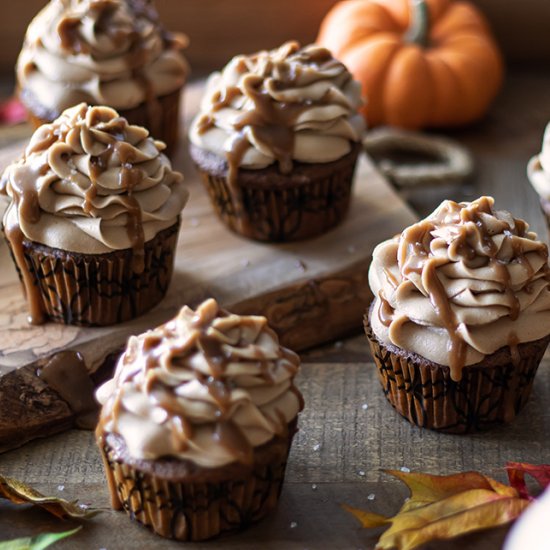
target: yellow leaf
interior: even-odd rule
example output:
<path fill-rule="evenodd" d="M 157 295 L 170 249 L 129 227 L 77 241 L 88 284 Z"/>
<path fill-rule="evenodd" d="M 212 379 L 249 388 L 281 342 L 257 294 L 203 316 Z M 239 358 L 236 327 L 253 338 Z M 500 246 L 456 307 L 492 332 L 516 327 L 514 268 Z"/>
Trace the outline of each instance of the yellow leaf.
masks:
<path fill-rule="evenodd" d="M 529 504 L 528 500 L 521 497 L 516 489 L 476 472 L 470 472 L 447 476 L 441 476 L 419 473 L 407 473 L 396 470 L 388 470 L 387 473 L 403 481 L 411 491 L 411 497 L 406 500 L 401 509 L 395 516 L 389 518 L 344 505 L 343 508 L 355 516 L 365 529 L 390 524 L 390 528 L 383 533 L 376 547 L 377 550 L 412 550 L 430 541 L 437 539 L 448 539 L 475 531 L 503 525 L 517 518 Z"/>
<path fill-rule="evenodd" d="M 342 504 L 342 508 L 356 517 L 364 528 L 373 528 L 381 526 L 387 524 L 390 520 L 384 516 L 363 511 L 359 509 L 348 506 L 349 505 Z"/>
<path fill-rule="evenodd" d="M 33 504 L 41 507 L 50 513 L 62 519 L 72 518 L 73 519 L 87 519 L 99 513 L 98 511 L 88 510 L 84 507 L 79 506 L 76 502 L 69 502 L 62 498 L 45 496 L 28 485 L 14 479 L 0 475 L 0 498 L 4 498 L 9 500 L 15 504 Z"/>

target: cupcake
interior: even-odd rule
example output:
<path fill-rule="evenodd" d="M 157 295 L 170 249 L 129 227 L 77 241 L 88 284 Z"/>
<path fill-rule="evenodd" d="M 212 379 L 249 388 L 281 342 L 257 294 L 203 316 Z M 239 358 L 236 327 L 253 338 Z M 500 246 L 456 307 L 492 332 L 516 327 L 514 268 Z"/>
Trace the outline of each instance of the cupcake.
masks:
<path fill-rule="evenodd" d="M 262 241 L 281 242 L 302 239 L 319 235 L 341 222 L 348 209 L 355 165 L 359 154 L 364 123 L 358 109 L 361 105 L 361 86 L 351 76 L 345 66 L 333 58 L 328 50 L 314 45 L 302 48 L 295 42 L 290 42 L 273 51 L 264 51 L 248 56 L 237 56 L 220 72 L 210 76 L 200 110 L 190 129 L 191 155 L 204 182 L 218 216 L 232 230 L 246 237 Z"/>
<path fill-rule="evenodd" d="M 131 338 L 118 364 L 114 378 L 99 388 L 97 396 L 102 408 L 96 435 L 105 466 L 113 507 L 125 510 L 131 517 L 162 536 L 183 541 L 197 541 L 207 539 L 226 531 L 238 530 L 262 518 L 276 506 L 283 482 L 288 454 L 303 401 L 293 381 L 299 366 L 299 356 L 279 345 L 277 336 L 269 327 L 264 317 L 235 315 L 221 309 L 211 298 L 195 310 L 185 306 L 174 319 L 156 329 Z"/>
<path fill-rule="evenodd" d="M 116 109 L 133 124 L 144 126 L 158 139 L 162 139 L 171 151 L 178 137 L 180 95 L 189 69 L 180 51 L 186 46 L 186 38 L 182 35 L 170 34 L 160 25 L 157 12 L 151 0 L 51 0 L 34 19 L 29 26 L 17 66 L 17 78 L 20 98 L 24 104 L 35 127 L 54 120 L 65 110 L 82 102 L 94 105 L 106 105 Z"/>
<path fill-rule="evenodd" d="M 36 130 L 22 158 L 7 168 L 3 178 L 10 203 L 4 215 L 3 228 L 28 299 L 31 323 L 39 324 L 49 320 L 62 323 L 89 326 L 107 325 L 125 321 L 144 313 L 162 299 L 170 282 L 179 227 L 179 215 L 189 196 L 180 173 L 172 171 L 170 161 L 162 152 L 165 144 L 153 140 L 146 129 L 131 125 L 114 110 L 106 107 L 92 107 L 82 104 L 64 112 L 59 119 Z"/>
<path fill-rule="evenodd" d="M 530 160 L 528 166 L 528 176 L 531 183 L 534 188 L 539 195 L 541 207 L 546 219 L 549 231 L 550 233 L 550 124 L 548 124 L 545 131 L 542 148 L 541 152 Z"/>
<path fill-rule="evenodd" d="M 369 282 L 375 298 L 365 319 L 365 327 L 385 395 L 400 414 L 417 426 L 453 433 L 463 433 L 482 429 L 496 423 L 511 422 L 527 401 L 535 374 L 550 339 L 550 272 L 547 246 L 538 240 L 525 222 L 504 211 L 495 210 L 493 198 L 483 197 L 470 203 L 443 202 L 429 217 L 406 229 L 399 235 L 379 245 L 374 251 L 369 276 Z"/>

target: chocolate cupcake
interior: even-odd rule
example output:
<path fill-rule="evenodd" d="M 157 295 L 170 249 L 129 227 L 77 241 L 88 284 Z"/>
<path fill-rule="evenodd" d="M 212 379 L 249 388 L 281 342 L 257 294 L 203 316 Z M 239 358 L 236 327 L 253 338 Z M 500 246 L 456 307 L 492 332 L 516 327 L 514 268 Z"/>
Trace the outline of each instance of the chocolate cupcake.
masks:
<path fill-rule="evenodd" d="M 144 128 L 131 125 L 110 108 L 82 104 L 64 112 L 59 119 L 36 130 L 22 158 L 6 169 L 3 180 L 11 201 L 4 216 L 4 232 L 23 285 L 29 305 L 31 323 L 42 323 L 49 319 L 56 322 L 88 326 L 107 325 L 125 321 L 144 313 L 163 298 L 171 278 L 179 225 L 179 215 L 189 196 L 180 173 L 172 171 L 169 159 L 162 152 L 165 144 L 153 140 Z"/>
<path fill-rule="evenodd" d="M 299 356 L 279 345 L 277 336 L 269 327 L 264 317 L 234 315 L 221 309 L 211 298 L 199 306 L 196 312 L 185 306 L 174 319 L 159 328 L 131 338 L 118 364 L 114 378 L 98 389 L 97 398 L 103 406 L 96 435 L 103 458 L 114 509 L 125 509 L 131 517 L 162 536 L 184 541 L 197 541 L 207 539 L 226 531 L 237 530 L 261 519 L 276 506 L 283 482 L 288 454 L 303 401 L 293 382 L 299 366 Z"/>
<path fill-rule="evenodd" d="M 471 203 L 444 202 L 432 215 L 378 246 L 374 252 L 368 279 L 375 299 L 365 319 L 365 327 L 385 395 L 400 414 L 416 425 L 451 433 L 464 433 L 512 421 L 528 399 L 535 374 L 550 339 L 550 272 L 547 246 L 538 240 L 525 222 L 504 211 L 495 211 L 493 198 L 483 197 Z"/>
<path fill-rule="evenodd" d="M 295 42 L 290 42 L 273 51 L 263 51 L 253 55 L 235 57 L 222 71 L 210 77 L 200 111 L 190 130 L 191 154 L 205 184 L 217 214 L 230 229 L 249 238 L 263 241 L 280 242 L 302 239 L 318 235 L 341 223 L 348 209 L 355 166 L 365 123 L 359 113 L 361 88 L 342 64 L 333 58 L 328 50 L 314 45 L 302 48 Z"/>
<path fill-rule="evenodd" d="M 181 53 L 187 41 L 184 36 L 166 32 L 160 23 L 152 0 L 51 0 L 34 19 L 29 26 L 17 66 L 17 78 L 20 98 L 24 104 L 35 127 L 55 120 L 66 109 L 83 102 L 93 105 L 106 105 L 116 109 L 133 124 L 147 127 L 155 137 L 164 141 L 171 152 L 178 138 L 180 96 L 189 69 Z"/>
<path fill-rule="evenodd" d="M 534 188 L 539 195 L 541 207 L 545 216 L 550 236 L 550 123 L 546 128 L 543 141 L 542 149 L 540 154 L 534 156 L 529 162 L 527 170 L 529 179 Z"/>

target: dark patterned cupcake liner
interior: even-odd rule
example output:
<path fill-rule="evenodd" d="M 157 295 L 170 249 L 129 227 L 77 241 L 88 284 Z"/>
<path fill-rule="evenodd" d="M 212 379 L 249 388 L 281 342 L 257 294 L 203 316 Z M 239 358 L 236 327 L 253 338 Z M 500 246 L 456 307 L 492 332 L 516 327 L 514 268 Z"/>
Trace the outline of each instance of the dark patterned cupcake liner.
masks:
<path fill-rule="evenodd" d="M 120 116 L 126 118 L 131 124 L 146 127 L 153 138 L 165 142 L 167 146 L 166 152 L 170 157 L 174 152 L 178 141 L 180 120 L 180 98 L 183 90 L 179 89 L 169 94 L 158 98 L 150 103 L 143 103 L 133 109 L 117 109 Z M 43 124 L 52 122 L 62 113 L 52 113 L 39 107 L 35 98 L 28 90 L 23 90 L 18 93 L 26 108 L 29 121 L 35 129 Z"/>
<path fill-rule="evenodd" d="M 180 541 L 203 541 L 225 532 L 240 530 L 262 519 L 277 505 L 284 480 L 287 459 L 292 437 L 292 433 L 281 453 L 281 441 L 276 441 L 270 462 L 256 463 L 248 474 L 233 478 L 209 481 L 202 479 L 187 481 L 183 479 L 171 479 L 157 475 L 152 471 L 143 471 L 133 465 L 124 462 L 108 444 L 103 445 L 101 451 L 107 475 L 111 480 L 112 501 L 115 509 L 124 509 L 131 518 L 149 528 L 158 535 Z M 269 443 L 264 446 L 264 452 L 270 452 Z"/>
<path fill-rule="evenodd" d="M 46 317 L 55 322 L 83 326 L 106 326 L 130 320 L 144 313 L 159 303 L 166 293 L 172 276 L 179 227 L 178 223 L 159 233 L 156 237 L 145 244 L 144 269 L 137 274 L 133 269 L 133 251 L 129 249 L 106 254 L 92 255 L 74 253 L 52 248 L 41 244 L 23 241 L 25 260 L 35 283 L 39 288 Z"/>
<path fill-rule="evenodd" d="M 352 154 L 334 163 L 334 170 L 315 170 L 319 165 L 312 165 L 310 173 L 305 169 L 301 169 L 305 176 L 286 185 L 280 185 L 277 181 L 271 185 L 262 182 L 256 186 L 249 177 L 244 180 L 238 178 L 232 191 L 225 175 L 210 173 L 199 166 L 199 170 L 213 206 L 219 218 L 233 231 L 251 239 L 270 242 L 286 242 L 306 239 L 320 235 L 338 225 L 344 218 L 349 208 L 353 179 L 359 147 Z M 247 170 L 249 176 L 252 171 Z"/>
<path fill-rule="evenodd" d="M 545 352 L 550 337 L 518 346 L 519 360 L 514 364 L 509 350 L 503 349 L 486 358 L 484 362 L 463 368 L 461 381 L 452 381 L 449 367 L 438 365 L 412 353 L 397 354 L 379 341 L 373 333 L 367 318 L 365 318 L 365 329 L 385 396 L 398 413 L 417 426 L 447 433 L 461 434 L 485 430 L 496 424 L 510 423 L 525 405 L 528 400 L 537 369 Z"/>

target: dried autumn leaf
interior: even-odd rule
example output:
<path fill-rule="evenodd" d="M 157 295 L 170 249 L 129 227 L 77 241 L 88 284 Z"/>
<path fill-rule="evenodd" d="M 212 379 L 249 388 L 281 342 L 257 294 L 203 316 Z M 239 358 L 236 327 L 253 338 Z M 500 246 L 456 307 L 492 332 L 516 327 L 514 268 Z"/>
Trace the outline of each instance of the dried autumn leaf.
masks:
<path fill-rule="evenodd" d="M 386 517 L 345 506 L 343 507 L 358 519 L 364 528 L 371 528 L 389 524 L 390 528 L 383 533 L 376 546 L 376 550 L 387 550 L 395 548 L 399 550 L 412 550 L 423 544 L 436 539 L 449 539 L 475 531 L 503 525 L 517 518 L 530 502 L 520 497 L 516 489 L 502 484 L 495 480 L 475 472 L 446 476 L 439 476 L 390 470 L 386 472 L 402 481 L 410 488 L 411 496 L 394 517 Z"/>
<path fill-rule="evenodd" d="M 75 502 L 70 502 L 58 497 L 48 497 L 37 491 L 31 487 L 17 480 L 0 475 L 0 498 L 4 498 L 9 500 L 15 504 L 33 504 L 41 507 L 50 513 L 61 519 L 87 519 L 99 513 L 99 511 L 88 510 L 80 506 Z"/>
<path fill-rule="evenodd" d="M 525 476 L 527 474 L 534 478 L 538 483 L 542 491 L 550 485 L 550 465 L 534 465 L 526 463 L 508 462 L 506 468 L 511 486 L 515 488 L 523 499 L 534 500 L 534 495 L 531 495 L 526 485 Z"/>
<path fill-rule="evenodd" d="M 56 542 L 73 535 L 79 531 L 81 527 L 76 528 L 76 529 L 60 533 L 51 533 L 41 534 L 34 537 L 28 537 L 2 542 L 0 542 L 0 550 L 44 550 Z"/>

